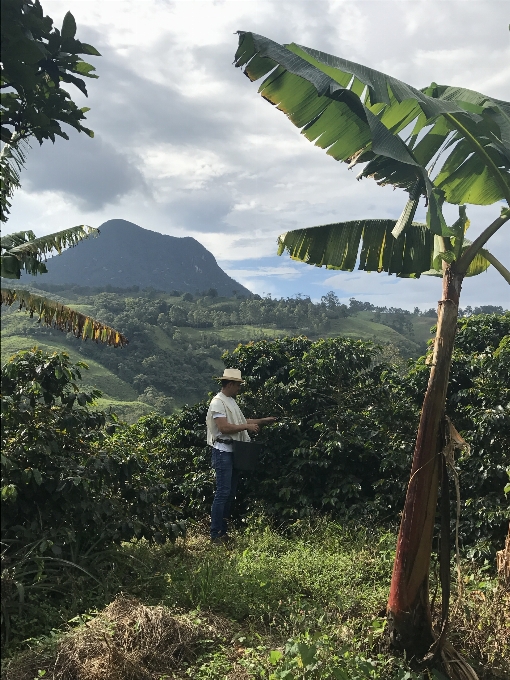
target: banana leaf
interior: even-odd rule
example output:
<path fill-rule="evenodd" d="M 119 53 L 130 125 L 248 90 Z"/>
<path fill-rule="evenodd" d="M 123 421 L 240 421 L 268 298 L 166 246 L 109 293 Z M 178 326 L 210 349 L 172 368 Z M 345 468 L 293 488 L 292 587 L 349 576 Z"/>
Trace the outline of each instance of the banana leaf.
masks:
<path fill-rule="evenodd" d="M 278 255 L 282 255 L 286 250 L 292 259 L 320 267 L 324 266 L 328 269 L 352 271 L 358 262 L 358 270 L 384 272 L 403 278 L 419 278 L 422 274 L 442 276 L 442 259 L 440 255 L 441 240 L 432 233 L 425 224 L 414 222 L 405 229 L 395 238 L 392 234 L 397 220 L 383 219 L 365 219 L 325 225 L 290 231 L 278 237 Z M 474 276 L 484 271 L 492 264 L 506 277 L 499 267 L 505 268 L 488 251 L 483 250 L 473 260 L 465 276 Z M 465 248 L 469 246 L 469 241 L 465 240 Z"/>
<path fill-rule="evenodd" d="M 266 76 L 259 88 L 259 93 L 288 116 L 307 138 L 336 159 L 353 165 L 367 163 L 359 177 L 372 177 L 380 184 L 389 184 L 411 191 L 418 185 L 420 194 L 431 198 L 433 190 L 440 191 L 441 199 L 455 204 L 468 203 L 486 205 L 504 198 L 510 203 L 510 103 L 464 88 L 433 84 L 421 90 L 373 69 L 298 44 L 282 45 L 257 34 L 240 31 L 235 61 L 252 82 Z M 435 219 L 428 225 L 435 233 L 445 235 Z M 412 128 L 406 141 L 398 134 Z M 410 218 L 403 226 L 412 223 Z"/>
<path fill-rule="evenodd" d="M 20 279 L 22 269 L 31 275 L 41 274 L 47 272 L 46 264 L 40 260 L 54 250 L 60 255 L 65 248 L 74 246 L 84 239 L 99 234 L 99 230 L 84 225 L 80 225 L 38 238 L 37 239 L 31 230 L 17 232 L 2 237 L 0 241 L 1 255 L 1 277 L 6 278 L 13 278 Z"/>
<path fill-rule="evenodd" d="M 43 296 L 37 295 L 28 290 L 18 289 L 7 289 L 1 288 L 1 303 L 10 306 L 16 303 L 20 309 L 26 309 L 32 318 L 36 313 L 40 322 L 47 326 L 53 327 L 64 332 L 71 333 L 75 336 L 84 340 L 89 339 L 116 347 L 121 347 L 128 344 L 127 338 L 113 328 L 56 301 Z"/>

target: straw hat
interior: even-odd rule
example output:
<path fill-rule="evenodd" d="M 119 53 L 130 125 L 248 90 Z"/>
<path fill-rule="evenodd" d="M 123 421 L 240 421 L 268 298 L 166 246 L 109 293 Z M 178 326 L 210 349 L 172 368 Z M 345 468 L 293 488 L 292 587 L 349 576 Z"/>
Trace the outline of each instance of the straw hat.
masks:
<path fill-rule="evenodd" d="M 241 371 L 237 369 L 231 368 L 225 368 L 224 371 L 223 376 L 215 378 L 218 380 L 227 380 L 237 382 L 243 382 L 241 375 Z"/>

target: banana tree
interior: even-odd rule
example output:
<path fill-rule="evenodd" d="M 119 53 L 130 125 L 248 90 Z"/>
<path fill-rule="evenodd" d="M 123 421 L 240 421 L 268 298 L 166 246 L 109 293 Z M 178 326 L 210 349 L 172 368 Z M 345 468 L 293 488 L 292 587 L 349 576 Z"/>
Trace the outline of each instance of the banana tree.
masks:
<path fill-rule="evenodd" d="M 281 45 L 255 33 L 239 32 L 239 46 L 234 60 L 252 82 L 264 77 L 258 92 L 291 120 L 304 136 L 336 160 L 363 167 L 358 177 L 371 177 L 380 185 L 391 185 L 405 190 L 409 196 L 400 216 L 394 220 L 361 219 L 288 232 L 279 237 L 279 255 L 286 250 L 292 258 L 318 266 L 351 271 L 359 260 L 359 269 L 416 278 L 425 273 L 443 277 L 443 295 L 438 307 L 438 322 L 428 386 L 423 405 L 399 536 L 387 610 L 391 642 L 417 658 L 442 654 L 447 663 L 445 638 L 447 613 L 443 617 L 443 632 L 437 639 L 433 631 L 429 601 L 429 569 L 440 476 L 443 472 L 444 410 L 463 277 L 479 274 L 492 264 L 510 284 L 510 272 L 483 246 L 510 218 L 508 206 L 472 243 L 464 236 L 469 223 L 464 204 L 489 205 L 503 200 L 510 206 L 510 104 L 467 89 L 434 84 L 421 90 L 373 69 L 297 44 Z M 459 205 L 459 219 L 448 227 L 442 211 L 444 202 Z M 423 197 L 427 206 L 426 224 L 414 222 L 417 206 Z"/>
<path fill-rule="evenodd" d="M 36 275 L 48 272 L 43 258 L 55 251 L 59 254 L 67 247 L 74 246 L 91 235 L 99 235 L 99 230 L 81 225 L 52 234 L 37 238 L 32 231 L 22 231 L 0 237 L 0 248 L 1 277 L 5 279 L 19 279 L 23 270 L 29 274 Z M 20 288 L 19 289 L 1 288 L 1 303 L 10 306 L 17 302 L 20 309 L 25 308 L 32 316 L 37 312 L 40 322 L 66 332 L 70 332 L 83 339 L 89 339 L 117 347 L 125 346 L 129 341 L 122 334 L 110 327 L 61 303 L 33 293 L 29 290 Z"/>

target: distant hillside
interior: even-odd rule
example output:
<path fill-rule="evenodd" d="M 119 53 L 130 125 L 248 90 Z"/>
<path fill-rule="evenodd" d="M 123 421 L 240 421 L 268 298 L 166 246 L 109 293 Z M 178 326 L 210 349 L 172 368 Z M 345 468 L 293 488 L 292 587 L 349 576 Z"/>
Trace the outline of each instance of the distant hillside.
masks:
<path fill-rule="evenodd" d="M 405 367 L 407 358 L 416 358 L 425 352 L 437 314 L 435 308 L 426 311 L 379 307 L 350 298 L 349 306 L 342 304 L 331 290 L 318 304 L 304 297 L 277 299 L 255 295 L 246 298 L 226 296 L 165 293 L 146 288 L 142 290 L 119 288 L 98 292 L 91 287 L 52 283 L 50 297 L 109 324 L 125 334 L 130 341 L 126 348 L 116 349 L 91 342 L 81 342 L 74 337 L 43 326 L 15 306 L 1 308 L 2 334 L 1 357 L 2 363 L 15 352 L 38 345 L 46 351 L 68 351 L 74 361 L 81 359 L 89 363 L 90 371 L 84 373 L 85 384 L 101 388 L 104 396 L 99 406 L 111 405 L 120 417 L 131 422 L 152 410 L 167 414 L 186 403 L 195 403 L 218 387 L 212 376 L 221 376 L 224 366 L 221 356 L 227 350 L 233 350 L 238 344 L 265 339 L 303 335 L 313 339 L 343 336 L 371 341 L 382 347 L 380 359 Z M 460 310 L 462 314 L 503 313 L 501 306 Z M 30 280 L 34 294 L 44 294 L 47 275 Z"/>
<path fill-rule="evenodd" d="M 397 310 L 378 314 L 352 299 L 348 308 L 337 301 L 331 292 L 322 303 L 313 303 L 310 299 L 292 298 L 281 300 L 253 296 L 248 299 L 209 295 L 197 297 L 186 294 L 180 296 L 152 291 L 113 291 L 97 293 L 83 293 L 84 288 L 56 286 L 52 297 L 114 326 L 129 338 L 129 345 L 121 350 L 80 340 L 39 324 L 27 314 L 12 307 L 2 312 L 2 362 L 19 349 L 28 349 L 36 344 L 48 351 L 66 350 L 75 360 L 81 358 L 90 365 L 90 372 L 84 372 L 85 383 L 99 387 L 104 393 L 103 405 L 110 404 L 121 417 L 132 421 L 152 409 L 170 414 L 176 407 L 202 399 L 218 385 L 211 378 L 223 372 L 222 352 L 233 349 L 240 343 L 286 336 L 306 335 L 311 338 L 343 336 L 370 340 L 384 346 L 382 359 L 404 363 L 408 357 L 416 357 L 423 353 L 435 318 Z M 36 280 L 41 285 L 47 275 Z"/>
<path fill-rule="evenodd" d="M 230 297 L 235 294 L 251 295 L 250 291 L 230 277 L 219 267 L 213 255 L 195 239 L 190 237 L 179 238 L 144 229 L 126 220 L 114 219 L 106 222 L 100 226 L 100 237 L 87 239 L 76 248 L 71 248 L 49 262 L 49 272 L 44 277 L 44 284 L 78 284 L 83 286 L 100 287 L 112 286 L 122 288 L 138 286 L 142 289 L 152 288 L 168 292 L 175 290 L 194 294 L 214 288 L 220 296 Z"/>

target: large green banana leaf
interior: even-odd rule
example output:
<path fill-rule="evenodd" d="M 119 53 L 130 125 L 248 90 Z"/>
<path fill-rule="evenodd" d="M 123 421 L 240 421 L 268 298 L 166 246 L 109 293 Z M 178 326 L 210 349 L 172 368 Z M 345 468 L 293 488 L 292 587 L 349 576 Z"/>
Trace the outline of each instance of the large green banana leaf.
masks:
<path fill-rule="evenodd" d="M 35 294 L 28 290 L 20 289 L 1 289 L 1 304 L 11 305 L 18 303 L 20 310 L 24 308 L 29 312 L 31 317 L 35 314 L 39 316 L 39 321 L 46 325 L 51 326 L 65 332 L 71 332 L 77 337 L 84 339 L 90 339 L 116 347 L 121 347 L 128 344 L 127 338 L 116 330 L 96 320 L 54 300 Z"/>
<path fill-rule="evenodd" d="M 90 236 L 99 234 L 98 230 L 84 225 L 80 225 L 38 238 L 31 230 L 17 232 L 1 237 L 0 241 L 1 257 L 1 277 L 20 279 L 22 269 L 33 275 L 47 273 L 47 268 L 42 259 L 55 250 L 59 255 L 65 248 L 74 246 L 82 240 Z"/>
<path fill-rule="evenodd" d="M 376 70 L 306 47 L 294 44 L 284 46 L 257 34 L 240 31 L 235 63 L 253 81 L 266 76 L 259 88 L 260 94 L 288 116 L 307 138 L 336 159 L 350 164 L 367 163 L 360 176 L 371 176 L 380 184 L 388 184 L 405 189 L 416 196 L 427 195 L 431 206 L 428 226 L 436 234 L 449 235 L 441 216 L 437 216 L 442 201 L 488 205 L 505 198 L 510 204 L 510 104 L 464 88 L 435 85 L 420 90 Z M 411 224 L 415 211 L 408 205 L 406 220 L 400 224 L 399 229 Z"/>
<path fill-rule="evenodd" d="M 396 238 L 391 234 L 397 221 L 386 219 L 364 219 L 332 224 L 290 231 L 278 237 L 278 256 L 286 250 L 292 259 L 320 267 L 324 266 L 329 269 L 352 271 L 359 259 L 358 270 L 385 272 L 404 278 L 419 278 L 421 274 L 442 276 L 441 238 L 432 234 L 425 224 L 414 222 L 410 225 Z M 471 262 L 466 275 L 473 276 L 485 271 L 492 263 L 510 284 L 510 274 L 488 251 L 483 250 Z M 465 248 L 470 244 L 466 239 Z"/>

